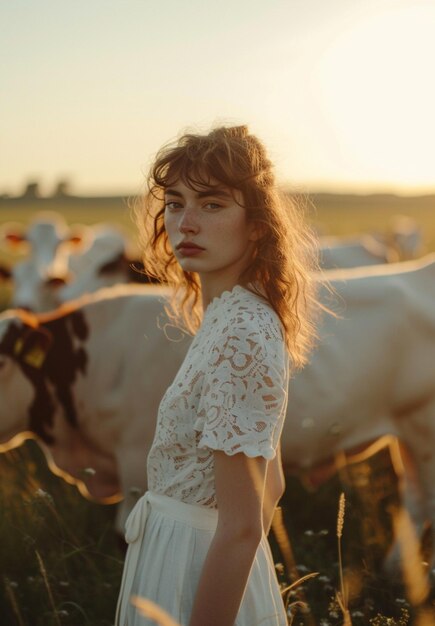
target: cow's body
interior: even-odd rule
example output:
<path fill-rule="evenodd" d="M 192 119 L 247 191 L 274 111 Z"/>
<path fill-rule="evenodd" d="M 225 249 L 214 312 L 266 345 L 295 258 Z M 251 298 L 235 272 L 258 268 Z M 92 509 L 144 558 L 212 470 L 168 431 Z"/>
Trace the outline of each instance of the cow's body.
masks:
<path fill-rule="evenodd" d="M 320 341 L 307 367 L 296 374 L 290 384 L 288 417 L 284 426 L 282 454 L 288 468 L 309 468 L 345 450 L 350 450 L 386 434 L 396 435 L 406 446 L 416 464 L 424 496 L 425 515 L 435 522 L 435 456 L 433 452 L 435 441 L 435 259 L 432 255 L 424 261 L 377 268 L 368 273 L 369 269 L 328 273 L 332 283 L 342 301 L 341 318 L 324 317 L 320 327 Z"/>
<path fill-rule="evenodd" d="M 422 253 L 423 245 L 421 229 L 412 218 L 396 215 L 394 220 L 391 231 L 383 234 L 363 234 L 351 237 L 324 236 L 320 238 L 319 259 L 321 267 L 326 270 L 340 268 L 351 268 L 410 260 L 418 258 Z"/>
<path fill-rule="evenodd" d="M 398 436 L 413 454 L 424 491 L 427 517 L 435 522 L 435 457 L 433 452 L 435 439 L 435 258 L 431 257 L 421 261 L 375 268 L 367 275 L 368 269 L 330 273 L 330 279 L 342 303 L 340 319 L 325 315 L 320 326 L 320 340 L 310 362 L 290 383 L 288 411 L 282 438 L 283 461 L 287 469 L 307 469 L 344 450 L 363 444 L 388 433 Z M 75 324 L 78 333 L 84 324 L 88 331 L 73 339 L 77 350 L 83 349 L 87 356 L 85 364 L 69 347 L 67 356 L 76 363 L 75 379 L 70 371 L 70 387 L 74 405 L 67 417 L 68 394 L 57 394 L 54 429 L 50 430 L 56 442 L 45 442 L 59 465 L 79 478 L 85 466 L 97 467 L 97 474 L 86 481 L 94 495 L 108 496 L 120 486 L 110 476 L 119 476 L 122 491 L 127 495 L 131 487 L 146 488 L 146 456 L 152 441 L 158 404 L 181 362 L 190 340 L 169 343 L 155 321 L 163 315 L 159 288 L 144 287 L 131 290 L 125 295 L 101 297 L 65 315 L 59 314 L 52 321 L 39 319 L 47 330 L 56 323 L 73 331 L 72 314 L 82 316 Z M 17 433 L 29 428 L 29 404 L 33 388 L 13 359 L 0 381 L 0 418 L 0 441 L 5 442 Z M 16 321 L 12 313 L 0 316 L 0 352 L 4 352 L 4 337 L 7 329 Z M 72 458 L 69 449 L 71 439 L 77 452 Z M 131 503 L 127 500 L 124 504 L 123 518 Z"/>
<path fill-rule="evenodd" d="M 319 262 L 321 267 L 326 270 L 340 268 L 349 268 L 387 263 L 393 260 L 397 260 L 397 256 L 392 258 L 392 253 L 388 247 L 374 238 L 368 235 L 364 235 L 356 238 L 322 237 L 320 241 L 319 258 Z"/>
<path fill-rule="evenodd" d="M 39 369 L 22 362 L 23 356 L 14 354 L 17 341 L 28 335 L 29 327 L 24 313 L 11 311 L 0 316 L 0 444 L 21 441 L 21 434 L 26 430 L 29 436 L 35 435 L 60 469 L 83 481 L 92 497 L 107 498 L 121 492 L 128 496 L 132 488 L 142 491 L 146 486 L 146 457 L 154 435 L 155 420 L 160 399 L 178 369 L 190 340 L 177 329 L 165 326 L 167 320 L 163 308 L 163 287 L 127 287 L 116 290 L 116 296 L 113 289 L 86 304 L 53 315 L 38 316 L 39 325 L 52 340 L 46 361 Z M 32 345 L 28 350 L 30 355 L 46 348 Z M 83 473 L 87 467 L 96 470 L 96 475 Z M 133 501 L 127 499 L 123 506 L 125 512 Z M 31 316 L 30 322 L 35 323 L 37 317 Z M 39 422 L 35 423 L 35 412 L 39 417 Z"/>

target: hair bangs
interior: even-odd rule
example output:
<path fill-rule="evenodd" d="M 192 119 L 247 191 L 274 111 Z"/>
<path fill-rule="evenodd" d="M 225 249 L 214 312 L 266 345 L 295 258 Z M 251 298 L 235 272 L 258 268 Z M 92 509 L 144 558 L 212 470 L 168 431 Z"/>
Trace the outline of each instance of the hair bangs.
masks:
<path fill-rule="evenodd" d="M 180 181 L 188 187 L 196 191 L 224 186 L 230 190 L 236 190 L 243 191 L 243 185 L 247 175 L 243 172 L 236 172 L 229 166 L 228 161 L 219 151 L 216 146 L 212 148 L 204 144 L 199 146 L 186 146 L 181 149 L 172 150 L 162 157 L 156 164 L 152 172 L 151 181 L 153 190 L 168 188 Z"/>

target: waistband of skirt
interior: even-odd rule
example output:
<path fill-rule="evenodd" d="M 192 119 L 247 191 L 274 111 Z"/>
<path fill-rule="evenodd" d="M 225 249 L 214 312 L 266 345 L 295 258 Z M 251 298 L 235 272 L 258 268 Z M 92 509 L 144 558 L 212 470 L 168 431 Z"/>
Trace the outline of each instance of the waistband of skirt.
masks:
<path fill-rule="evenodd" d="M 187 503 L 168 496 L 149 491 L 141 497 L 146 498 L 152 511 L 155 511 L 173 520 L 182 522 L 199 530 L 215 530 L 217 525 L 218 517 L 217 509 L 212 509 L 204 506 Z"/>

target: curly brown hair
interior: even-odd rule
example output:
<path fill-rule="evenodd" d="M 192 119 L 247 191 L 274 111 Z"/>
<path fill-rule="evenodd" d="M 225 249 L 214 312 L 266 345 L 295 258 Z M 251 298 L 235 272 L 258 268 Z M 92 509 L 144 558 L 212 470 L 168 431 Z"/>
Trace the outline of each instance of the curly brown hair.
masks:
<path fill-rule="evenodd" d="M 164 190 L 179 180 L 194 190 L 208 185 L 212 179 L 232 190 L 240 190 L 248 220 L 256 222 L 261 232 L 250 264 L 239 278 L 240 282 L 267 300 L 281 320 L 288 349 L 294 367 L 303 366 L 316 336 L 314 318 L 315 311 L 320 307 L 317 298 L 313 270 L 318 269 L 316 240 L 305 219 L 301 208 L 278 190 L 271 162 L 262 143 L 243 126 L 215 128 L 206 135 L 186 133 L 175 142 L 164 146 L 158 153 L 148 175 L 148 192 L 133 205 L 143 251 L 143 261 L 147 272 L 174 288 L 167 309 L 171 318 L 191 332 L 196 332 L 202 320 L 201 287 L 196 273 L 183 271 L 175 257 L 170 246 L 164 223 Z"/>

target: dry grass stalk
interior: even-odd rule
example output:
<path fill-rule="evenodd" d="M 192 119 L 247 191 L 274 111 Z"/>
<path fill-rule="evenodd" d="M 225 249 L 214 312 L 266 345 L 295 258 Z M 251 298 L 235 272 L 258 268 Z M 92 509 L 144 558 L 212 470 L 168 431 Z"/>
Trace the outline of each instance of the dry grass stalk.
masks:
<path fill-rule="evenodd" d="M 25 624 L 19 608 L 19 606 L 13 588 L 10 583 L 9 579 L 5 577 L 3 579 L 7 594 L 8 597 L 12 606 L 13 611 L 17 620 L 18 626 L 25 626 Z"/>
<path fill-rule="evenodd" d="M 296 564 L 291 545 L 285 526 L 283 519 L 282 507 L 276 507 L 273 517 L 272 524 L 272 528 L 276 539 L 284 559 L 288 574 L 291 580 L 297 581 L 299 575 L 296 566 Z"/>
<path fill-rule="evenodd" d="M 61 626 L 54 600 L 54 599 L 48 579 L 47 572 L 45 566 L 41 557 L 37 550 L 35 551 L 37 558 L 39 566 L 47 591 L 53 613 L 57 626 Z"/>
<path fill-rule="evenodd" d="M 341 540 L 344 526 L 345 508 L 345 494 L 342 492 L 339 499 L 339 505 L 337 521 L 337 530 L 338 552 L 339 562 L 340 584 L 340 591 L 336 593 L 337 601 L 343 615 L 344 620 L 343 625 L 346 626 L 351 626 L 352 623 L 348 606 L 348 602 L 347 591 L 344 580 L 342 559 Z"/>
<path fill-rule="evenodd" d="M 309 608 L 307 603 L 299 601 L 295 601 L 289 605 L 291 609 L 293 609 L 289 618 L 288 626 L 292 626 L 295 618 L 298 612 L 294 609 L 300 609 L 300 612 L 304 615 L 308 614 Z"/>
<path fill-rule="evenodd" d="M 136 607 L 141 615 L 147 618 L 154 620 L 158 626 L 181 626 L 178 622 L 173 619 L 164 609 L 150 600 L 137 596 L 132 596 L 131 600 L 132 604 Z"/>
<path fill-rule="evenodd" d="M 293 581 L 291 585 L 282 591 L 282 595 L 294 587 L 299 587 L 302 582 L 307 579 L 318 575 L 317 572 L 304 577 L 300 578 L 296 567 L 296 563 L 291 546 L 287 531 L 284 523 L 282 509 L 281 507 L 276 507 L 273 517 L 272 524 L 272 528 L 276 539 L 284 559 L 289 577 Z M 297 600 L 293 605 L 308 607 L 307 603 L 304 596 L 303 590 L 298 588 L 298 592 Z M 310 612 L 306 611 L 304 622 L 309 626 L 315 626 L 314 620 Z M 287 610 L 288 601 L 285 605 Z"/>
<path fill-rule="evenodd" d="M 298 587 L 306 581 L 317 576 L 318 576 L 319 572 L 313 572 L 302 577 L 292 583 L 288 586 L 281 590 L 281 594 L 284 600 L 284 595 L 290 591 Z M 287 614 L 288 612 L 288 608 L 293 609 L 297 608 L 301 609 L 303 614 L 308 615 L 309 613 L 309 606 L 305 601 L 301 600 L 297 600 L 289 604 L 289 594 L 284 602 Z M 292 626 L 296 611 L 292 610 L 291 614 L 291 618 L 289 622 L 288 626 Z"/>
<path fill-rule="evenodd" d="M 281 590 L 281 594 L 283 594 L 293 589 L 302 584 L 306 581 L 319 575 L 319 572 L 313 572 L 302 577 L 292 583 L 288 586 Z"/>

